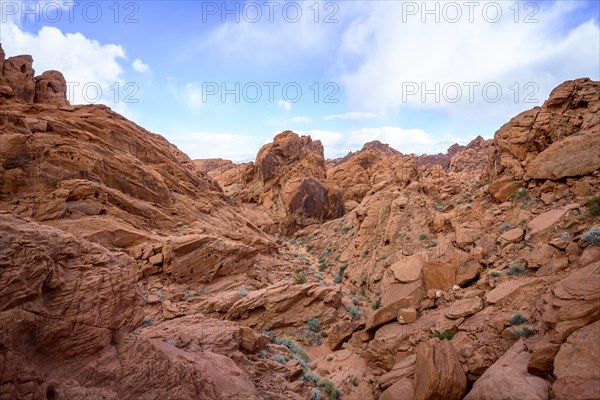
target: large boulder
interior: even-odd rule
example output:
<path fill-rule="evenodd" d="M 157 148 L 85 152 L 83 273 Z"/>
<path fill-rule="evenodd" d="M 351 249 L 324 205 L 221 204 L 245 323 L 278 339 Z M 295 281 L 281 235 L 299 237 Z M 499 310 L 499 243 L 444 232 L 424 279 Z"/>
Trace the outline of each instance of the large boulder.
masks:
<path fill-rule="evenodd" d="M 464 399 L 467 400 L 499 400 L 523 398 L 534 400 L 548 400 L 549 396 L 549 383 L 545 380 L 539 377 L 532 375 L 527 372 L 527 365 L 531 355 L 527 352 L 526 347 L 521 340 L 512 346 L 509 350 L 490 367 L 483 374 L 475 383 L 472 389 Z"/>
<path fill-rule="evenodd" d="M 417 356 L 416 360 L 414 376 L 415 400 L 458 400 L 462 398 L 466 391 L 467 385 L 467 380 L 462 368 L 457 354 L 453 346 L 449 341 L 443 340 L 432 339 L 419 344 L 416 351 Z"/>

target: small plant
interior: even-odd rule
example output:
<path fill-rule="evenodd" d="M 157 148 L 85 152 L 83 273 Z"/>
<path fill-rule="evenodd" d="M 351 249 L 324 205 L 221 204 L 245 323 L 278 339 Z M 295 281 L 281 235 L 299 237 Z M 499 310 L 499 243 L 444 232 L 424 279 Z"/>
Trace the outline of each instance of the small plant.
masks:
<path fill-rule="evenodd" d="M 309 382 L 311 381 L 318 385 L 321 383 L 321 378 L 317 375 L 311 372 L 305 371 L 302 378 L 305 382 Z"/>
<path fill-rule="evenodd" d="M 510 320 L 511 325 L 518 325 L 528 322 L 528 318 L 524 316 L 521 312 L 518 311 L 513 314 Z"/>
<path fill-rule="evenodd" d="M 278 354 L 273 356 L 274 361 L 275 361 L 282 364 L 286 364 L 286 362 L 287 362 L 285 357 L 281 355 Z"/>
<path fill-rule="evenodd" d="M 290 338 L 285 336 L 283 337 L 278 337 L 273 340 L 274 344 L 282 345 L 288 348 L 296 357 L 293 357 L 303 361 L 308 362 L 310 361 L 308 356 L 303 349 L 297 342 Z"/>
<path fill-rule="evenodd" d="M 340 231 L 343 233 L 341 234 L 346 234 L 351 228 L 352 227 L 345 226 L 343 227 L 342 227 Z"/>
<path fill-rule="evenodd" d="M 504 223 L 500 225 L 499 225 L 497 229 L 500 231 L 507 231 L 512 229 L 512 226 L 508 224 Z"/>
<path fill-rule="evenodd" d="M 372 309 L 375 310 L 379 309 L 381 306 L 381 300 L 379 297 L 374 303 L 372 306 Z"/>
<path fill-rule="evenodd" d="M 443 340 L 450 340 L 454 337 L 454 333 L 450 331 L 446 330 L 442 332 L 435 331 L 433 334 L 433 337 L 436 338 Z"/>
<path fill-rule="evenodd" d="M 307 322 L 308 327 L 311 331 L 315 332 L 319 332 L 320 328 L 320 323 L 318 319 L 314 318 L 310 318 Z"/>
<path fill-rule="evenodd" d="M 517 200 L 526 198 L 528 193 L 528 190 L 526 189 L 527 188 L 521 187 L 508 198 L 512 200 Z"/>
<path fill-rule="evenodd" d="M 318 386 L 322 389 L 328 397 L 329 400 L 335 400 L 339 399 L 339 392 L 335 386 L 331 381 L 324 379 L 326 380 L 321 380 L 321 381 Z"/>
<path fill-rule="evenodd" d="M 496 278 L 502 276 L 502 273 L 498 271 L 492 270 L 493 271 L 489 271 L 488 274 L 491 277 Z"/>
<path fill-rule="evenodd" d="M 359 386 L 359 381 L 355 378 L 353 378 L 352 383 L 352 385 L 356 387 Z"/>
<path fill-rule="evenodd" d="M 341 283 L 342 280 L 346 269 L 347 268 L 347 264 L 343 264 L 345 265 L 340 266 L 337 276 L 335 277 L 333 281 L 337 284 Z"/>
<path fill-rule="evenodd" d="M 329 336 L 328 332 L 323 331 L 320 333 L 321 337 L 325 338 Z"/>
<path fill-rule="evenodd" d="M 313 246 L 314 245 L 310 244 L 306 246 L 306 250 L 309 252 L 311 252 L 313 248 Z"/>
<path fill-rule="evenodd" d="M 351 307 L 347 307 L 346 310 L 348 312 L 352 315 L 353 319 L 356 320 L 360 319 L 361 315 L 360 311 L 355 307 L 349 306 Z"/>
<path fill-rule="evenodd" d="M 427 239 L 427 234 L 425 233 L 420 233 L 419 236 L 419 240 L 422 241 Z"/>
<path fill-rule="evenodd" d="M 600 215 L 600 196 L 596 196 L 586 202 L 586 208 L 587 206 L 589 212 L 592 216 L 596 216 Z"/>
<path fill-rule="evenodd" d="M 297 269 L 294 273 L 294 282 L 297 284 L 302 284 L 306 283 L 307 279 L 306 280 L 306 275 L 303 269 Z"/>
<path fill-rule="evenodd" d="M 510 276 L 515 276 L 520 275 L 525 273 L 525 269 L 523 265 L 519 263 L 512 263 L 514 264 L 510 264 L 509 269 L 507 273 Z"/>
<path fill-rule="evenodd" d="M 323 272 L 324 271 L 329 267 L 329 263 L 325 260 L 322 262 L 320 262 L 319 267 L 319 271 Z"/>
<path fill-rule="evenodd" d="M 596 227 L 591 229 L 582 235 L 580 239 L 580 243 L 584 245 L 584 246 L 600 244 L 600 227 Z"/>
<path fill-rule="evenodd" d="M 290 244 L 295 245 L 297 243 L 296 240 L 292 239 L 291 241 L 290 239 Z"/>
<path fill-rule="evenodd" d="M 533 335 L 535 331 L 531 327 L 527 326 L 522 326 L 524 327 L 516 328 L 513 331 L 517 336 L 522 337 L 529 337 Z"/>
<path fill-rule="evenodd" d="M 315 388 L 313 388 L 310 393 L 310 399 L 313 400 L 322 400 L 322 395 L 319 389 Z"/>

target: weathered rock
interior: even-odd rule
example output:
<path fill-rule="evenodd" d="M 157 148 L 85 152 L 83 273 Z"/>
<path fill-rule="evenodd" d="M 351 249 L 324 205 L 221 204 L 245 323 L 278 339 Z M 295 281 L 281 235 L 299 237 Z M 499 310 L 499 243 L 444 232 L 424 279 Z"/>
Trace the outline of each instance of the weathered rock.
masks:
<path fill-rule="evenodd" d="M 514 228 L 502 234 L 498 239 L 498 240 L 503 247 L 509 244 L 514 243 L 521 241 L 524 235 L 524 231 L 522 229 L 518 228 Z"/>
<path fill-rule="evenodd" d="M 481 310 L 483 307 L 482 301 L 480 297 L 466 298 L 468 299 L 459 300 L 453 303 L 448 310 L 445 315 L 451 319 L 455 319 L 472 315 Z"/>
<path fill-rule="evenodd" d="M 526 350 L 526 348 L 522 341 L 516 343 L 481 376 L 475 383 L 472 390 L 465 396 L 464 400 L 500 400 L 518 398 L 525 396 L 527 399 L 538 400 L 547 400 L 549 397 L 549 386 L 548 382 L 539 377 L 531 375 L 527 372 L 527 365 L 528 361 L 531 356 Z"/>
<path fill-rule="evenodd" d="M 462 399 L 467 387 L 467 380 L 461 366 L 457 355 L 451 343 L 446 340 L 440 340 L 432 339 L 426 342 L 420 343 L 417 347 L 416 360 L 414 376 L 415 400 L 455 400 Z"/>
<path fill-rule="evenodd" d="M 405 357 L 401 358 L 393 367 L 389 372 L 381 376 L 378 381 L 379 385 L 382 389 L 385 389 L 402 379 L 411 379 L 411 381 L 414 376 L 414 372 L 416 359 L 416 354 L 410 354 Z"/>
<path fill-rule="evenodd" d="M 329 347 L 331 351 L 335 351 L 340 349 L 345 342 L 347 342 L 354 333 L 364 328 L 365 324 L 360 322 L 343 321 L 334 325 L 333 326 L 329 333 L 328 342 Z"/>
<path fill-rule="evenodd" d="M 494 304 L 504 300 L 510 296 L 515 292 L 526 286 L 528 286 L 536 283 L 540 280 L 537 278 L 522 278 L 520 279 L 503 282 L 497 286 L 491 291 L 487 293 L 485 297 L 487 302 L 491 304 Z"/>
<path fill-rule="evenodd" d="M 41 75 L 35 78 L 35 93 L 34 102 L 36 103 L 55 104 L 59 106 L 70 106 L 66 93 L 67 87 L 65 79 L 61 72 L 52 70 L 53 71 L 46 71 Z"/>
<path fill-rule="evenodd" d="M 525 236 L 525 240 L 530 240 L 534 235 L 541 234 L 550 228 L 560 220 L 568 211 L 568 209 L 555 209 L 543 213 L 537 216 L 527 223 L 527 232 Z"/>
<path fill-rule="evenodd" d="M 519 181 L 515 181 L 512 177 L 508 177 L 499 179 L 493 182 L 488 185 L 488 191 L 499 201 L 505 201 L 515 194 L 517 190 L 521 187 L 521 183 Z"/>
<path fill-rule="evenodd" d="M 414 323 L 417 319 L 417 313 L 416 309 L 412 308 L 402 308 L 398 310 L 397 317 L 396 317 L 398 322 L 402 324 L 407 324 Z"/>
<path fill-rule="evenodd" d="M 416 254 L 411 256 L 403 259 L 391 265 L 390 269 L 394 275 L 395 278 L 402 283 L 409 283 L 415 281 L 421 277 L 422 265 L 422 259 L 421 254 Z"/>
<path fill-rule="evenodd" d="M 554 361 L 554 374 L 557 378 L 553 385 L 553 390 L 557 399 L 563 400 L 570 399 L 595 399 L 600 398 L 600 340 L 600 320 L 579 329 L 569 336 L 566 342 L 562 344 Z"/>
<path fill-rule="evenodd" d="M 401 379 L 385 390 L 380 396 L 380 400 L 411 400 L 415 399 L 414 394 L 413 381 L 409 379 Z"/>

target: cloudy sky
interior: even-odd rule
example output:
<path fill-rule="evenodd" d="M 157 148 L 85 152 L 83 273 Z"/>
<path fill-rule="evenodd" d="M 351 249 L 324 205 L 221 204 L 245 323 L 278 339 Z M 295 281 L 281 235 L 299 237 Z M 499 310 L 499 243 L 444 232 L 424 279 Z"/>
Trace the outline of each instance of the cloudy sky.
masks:
<path fill-rule="evenodd" d="M 566 80 L 584 77 L 600 80 L 599 1 L 580 1 L 356 1 L 18 1 L 0 0 L 0 41 L 8 56 L 31 53 L 37 73 L 50 69 L 62 70 L 69 84 L 69 99 L 74 103 L 101 102 L 152 131 L 163 135 L 193 158 L 223 157 L 240 161 L 253 159 L 258 149 L 280 131 L 290 129 L 323 141 L 327 157 L 337 157 L 359 148 L 367 141 L 378 139 L 405 153 L 438 153 L 456 142 L 464 144 L 477 135 L 489 137 L 505 122 L 519 112 L 541 104 L 555 86 Z"/>

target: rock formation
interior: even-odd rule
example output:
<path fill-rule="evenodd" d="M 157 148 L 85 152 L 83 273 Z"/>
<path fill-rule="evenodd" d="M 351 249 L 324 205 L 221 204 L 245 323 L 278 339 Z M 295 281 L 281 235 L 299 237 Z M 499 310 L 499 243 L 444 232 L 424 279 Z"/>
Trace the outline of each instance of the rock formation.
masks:
<path fill-rule="evenodd" d="M 600 397 L 599 333 L 600 325 L 600 173 L 597 156 L 600 84 L 585 78 L 563 83 L 542 106 L 518 115 L 498 131 L 492 141 L 478 137 L 466 146 L 452 146 L 445 156 L 409 157 L 377 141 L 341 159 L 324 161 L 322 143 L 286 130 L 261 149 L 253 163 L 237 164 L 221 159 L 193 161 L 162 137 L 147 131 L 102 105 L 70 106 L 66 100 L 63 76 L 52 70 L 35 78 L 30 55 L 6 58 L 0 47 L 0 350 L 0 399 L 129 399 L 158 398 L 181 399 L 405 399 L 592 399 Z"/>

